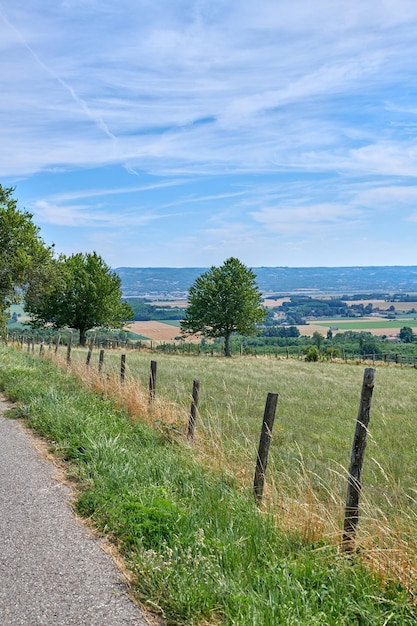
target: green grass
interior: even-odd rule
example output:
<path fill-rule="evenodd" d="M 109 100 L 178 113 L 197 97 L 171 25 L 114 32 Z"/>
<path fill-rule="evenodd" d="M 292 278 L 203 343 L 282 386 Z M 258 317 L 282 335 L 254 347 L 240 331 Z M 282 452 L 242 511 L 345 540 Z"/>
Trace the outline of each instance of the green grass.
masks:
<path fill-rule="evenodd" d="M 154 320 L 161 323 L 180 328 L 181 322 L 180 320 Z"/>
<path fill-rule="evenodd" d="M 279 513 L 280 525 L 295 528 L 308 539 L 339 537 L 343 514 L 347 475 L 365 365 L 258 358 L 231 359 L 127 352 L 127 380 L 136 381 L 146 393 L 151 358 L 157 360 L 157 396 L 164 402 L 159 420 L 174 422 L 174 427 L 185 432 L 187 424 L 193 379 L 200 379 L 200 401 L 197 425 L 197 447 L 203 458 L 238 479 L 242 486 L 249 489 L 252 483 L 265 400 L 268 392 L 278 392 L 279 400 L 268 466 L 268 495 Z M 415 466 L 417 455 L 414 418 L 417 401 L 416 369 L 392 366 L 377 367 L 367 447 L 363 474 L 362 513 L 358 536 L 367 549 L 377 545 L 381 552 L 377 558 L 392 559 L 386 551 L 393 550 L 392 537 L 401 544 L 396 549 L 400 560 L 417 549 Z M 105 373 L 116 376 L 120 362 L 120 352 L 106 351 Z M 392 561 L 389 567 L 398 568 Z"/>
<path fill-rule="evenodd" d="M 351 330 L 359 332 L 363 330 L 381 329 L 389 328 L 396 329 L 400 329 L 406 325 L 413 326 L 417 326 L 417 321 L 414 323 L 409 317 L 404 319 L 388 319 L 381 321 L 371 321 L 358 319 L 357 321 L 345 321 L 333 320 L 325 322 L 323 321 L 314 321 L 314 325 L 326 327 L 335 326 L 340 330 Z"/>
<path fill-rule="evenodd" d="M 193 379 L 200 379 L 199 427 L 218 434 L 226 447 L 241 449 L 255 458 L 267 392 L 279 393 L 275 436 L 272 445 L 274 463 L 288 471 L 288 458 L 292 455 L 308 464 L 310 458 L 323 465 L 330 461 L 347 468 L 359 402 L 363 375 L 365 366 L 322 362 L 308 363 L 303 361 L 256 358 L 231 359 L 160 354 L 156 355 L 133 351 L 126 355 L 127 378 L 136 381 L 146 390 L 149 378 L 150 359 L 157 360 L 157 395 L 178 405 L 184 426 L 191 401 Z M 377 367 L 367 454 L 384 467 L 387 474 L 398 456 L 402 458 L 401 487 L 413 489 L 415 485 L 414 463 L 417 458 L 414 431 L 414 415 L 417 402 L 416 370 L 412 368 L 388 367 Z M 106 351 L 104 368 L 107 374 L 116 373 L 120 365 L 120 352 Z M 381 488 L 388 485 L 370 459 L 364 477 Z M 97 367 L 97 352 L 92 361 L 92 368 Z M 78 359 L 84 359 L 85 352 L 80 352 Z"/>
<path fill-rule="evenodd" d="M 23 352 L 0 348 L 0 387 L 20 405 L 16 415 L 26 417 L 30 425 L 50 441 L 54 451 L 68 462 L 69 471 L 81 484 L 76 507 L 102 532 L 108 534 L 118 546 L 135 579 L 134 588 L 139 599 L 164 613 L 168 624 L 210 624 L 271 626 L 282 625 L 342 625 L 415 624 L 417 616 L 409 597 L 399 583 L 392 584 L 366 568 L 360 557 L 349 559 L 338 553 L 337 546 L 323 540 L 311 542 L 294 530 L 281 530 L 275 522 L 281 511 L 257 512 L 249 485 L 243 488 L 240 475 L 218 469 L 211 469 L 201 462 L 197 444 L 193 449 L 172 431 L 152 429 L 140 420 L 132 420 L 124 410 L 116 410 L 113 402 L 82 387 L 78 380 L 49 362 Z M 199 424 L 205 434 L 225 438 L 225 459 L 233 450 L 244 458 L 246 444 L 253 451 L 257 441 L 266 390 L 280 392 L 280 412 L 271 457 L 293 454 L 301 461 L 300 441 L 317 461 L 325 459 L 329 450 L 337 458 L 349 451 L 362 375 L 361 368 L 290 362 L 158 356 L 159 392 L 187 407 L 193 376 L 199 375 L 206 390 Z M 399 414 L 405 415 L 415 403 L 415 391 L 408 388 L 415 370 L 403 370 L 403 379 L 395 377 L 397 370 L 387 370 L 394 378 L 382 380 L 378 409 L 381 425 L 390 423 L 391 440 L 398 431 Z M 128 354 L 128 376 L 146 380 L 150 354 Z M 116 367 L 117 357 L 106 352 L 104 382 L 113 358 Z M 404 435 L 402 452 L 408 451 L 413 444 Z M 387 380 L 391 380 L 390 393 L 382 393 Z M 397 402 L 390 397 L 399 384 Z M 397 415 L 389 415 L 393 406 L 399 407 Z"/>

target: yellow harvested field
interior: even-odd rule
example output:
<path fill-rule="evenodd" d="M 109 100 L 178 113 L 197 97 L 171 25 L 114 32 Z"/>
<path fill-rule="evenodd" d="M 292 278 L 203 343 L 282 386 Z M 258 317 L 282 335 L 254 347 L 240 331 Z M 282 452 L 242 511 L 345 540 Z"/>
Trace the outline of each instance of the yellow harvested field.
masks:
<path fill-rule="evenodd" d="M 175 337 L 180 335 L 180 328 L 156 321 L 137 321 L 129 324 L 127 328 L 131 331 L 149 338 L 149 339 L 161 341 L 172 341 Z"/>
<path fill-rule="evenodd" d="M 160 342 L 173 341 L 177 337 L 181 335 L 181 331 L 179 327 L 174 326 L 156 321 L 138 321 L 127 324 L 126 329 L 148 338 L 151 340 Z M 199 342 L 200 338 L 193 336 L 188 336 L 184 341 L 191 342 Z"/>

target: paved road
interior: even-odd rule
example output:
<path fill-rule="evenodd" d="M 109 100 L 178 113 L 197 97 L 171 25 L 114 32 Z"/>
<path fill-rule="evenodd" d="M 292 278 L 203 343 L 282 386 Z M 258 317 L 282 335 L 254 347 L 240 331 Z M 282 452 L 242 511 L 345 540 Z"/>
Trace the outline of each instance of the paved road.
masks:
<path fill-rule="evenodd" d="M 5 626 L 71 626 L 144 626 L 149 624 L 141 611 L 127 596 L 127 589 L 110 556 L 101 549 L 99 543 L 76 519 L 69 504 L 70 490 L 54 479 L 54 466 L 49 462 L 41 458 L 34 446 L 34 439 L 18 422 L 2 417 L 6 404 L 0 398 L 0 625 Z"/>

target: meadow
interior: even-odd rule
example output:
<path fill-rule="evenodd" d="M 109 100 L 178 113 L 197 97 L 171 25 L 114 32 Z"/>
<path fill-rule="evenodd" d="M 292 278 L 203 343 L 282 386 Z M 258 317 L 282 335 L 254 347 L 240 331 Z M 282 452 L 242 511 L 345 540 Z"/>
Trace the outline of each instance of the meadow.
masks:
<path fill-rule="evenodd" d="M 282 527 L 297 529 L 302 536 L 311 541 L 322 539 L 335 542 L 339 540 L 346 494 L 347 475 L 365 365 L 321 362 L 315 363 L 288 359 L 196 357 L 131 351 L 126 354 L 126 380 L 120 391 L 132 415 L 145 414 L 142 395 L 147 393 L 151 359 L 157 360 L 157 404 L 152 421 L 173 432 L 185 434 L 189 417 L 193 380 L 200 380 L 200 397 L 195 448 L 202 461 L 223 471 L 247 491 L 251 489 L 265 402 L 268 392 L 279 393 L 276 421 L 270 451 L 266 493 L 269 504 L 279 512 L 279 522 Z M 392 558 L 394 552 L 391 543 L 395 533 L 400 539 L 395 549 L 402 552 L 399 561 L 415 551 L 414 538 L 404 543 L 402 537 L 403 523 L 413 522 L 416 509 L 416 483 L 417 442 L 414 420 L 417 398 L 416 371 L 413 367 L 378 366 L 363 476 L 363 519 L 359 539 L 369 550 L 372 543 L 377 560 L 385 560 L 383 567 L 402 568 Z M 113 389 L 118 378 L 120 366 L 120 351 L 106 350 L 104 369 L 104 389 L 108 380 Z M 82 366 L 86 352 L 76 350 L 73 361 Z M 405 576 L 411 579 L 417 570 L 406 569 Z M 137 402 L 136 387 L 142 391 L 141 401 Z M 91 367 L 96 367 L 98 356 L 96 352 Z"/>
<path fill-rule="evenodd" d="M 127 353 L 125 383 L 120 383 L 120 350 L 106 350 L 103 371 L 98 374 L 98 356 L 95 352 L 88 370 L 85 365 L 86 350 L 73 350 L 70 368 L 65 362 L 65 354 L 45 354 L 45 359 L 10 349 L 1 354 L 0 385 L 21 404 L 18 412 L 51 441 L 57 453 L 76 465 L 71 471 L 83 483 L 78 508 L 103 532 L 110 532 L 128 562 L 138 596 L 165 615 L 170 624 L 352 624 L 413 624 L 417 618 L 414 610 L 417 530 L 415 490 L 417 451 L 414 417 L 417 400 L 416 369 L 378 365 L 365 460 L 357 553 L 348 559 L 339 553 L 348 468 L 364 369 L 363 365 L 254 358 L 195 357 L 132 351 Z M 253 504 L 252 485 L 264 405 L 268 391 L 280 394 L 267 471 L 267 487 L 261 514 Z M 192 382 L 200 379 L 201 390 L 195 442 L 192 446 L 185 437 L 191 400 Z M 150 360 L 157 359 L 157 386 L 155 402 L 149 404 L 148 387 Z M 108 403 L 120 409 L 127 417 L 107 416 Z M 121 522 L 126 516 L 136 529 L 135 533 Z M 104 488 L 98 475 L 102 469 L 107 474 Z M 145 572 L 147 581 L 138 581 Z"/>

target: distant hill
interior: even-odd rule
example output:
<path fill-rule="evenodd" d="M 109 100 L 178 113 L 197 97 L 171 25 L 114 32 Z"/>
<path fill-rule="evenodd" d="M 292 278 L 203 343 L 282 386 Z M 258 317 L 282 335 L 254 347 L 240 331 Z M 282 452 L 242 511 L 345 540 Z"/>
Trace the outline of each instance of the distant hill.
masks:
<path fill-rule="evenodd" d="M 313 294 L 322 293 L 339 295 L 353 293 L 417 293 L 417 266 L 389 266 L 359 267 L 318 267 L 312 268 L 266 267 L 252 268 L 257 277 L 259 288 L 265 294 L 289 294 L 300 293 Z M 131 268 L 121 267 L 114 270 L 121 278 L 124 297 L 173 298 L 185 298 L 190 286 L 200 274 L 209 268 Z"/>

